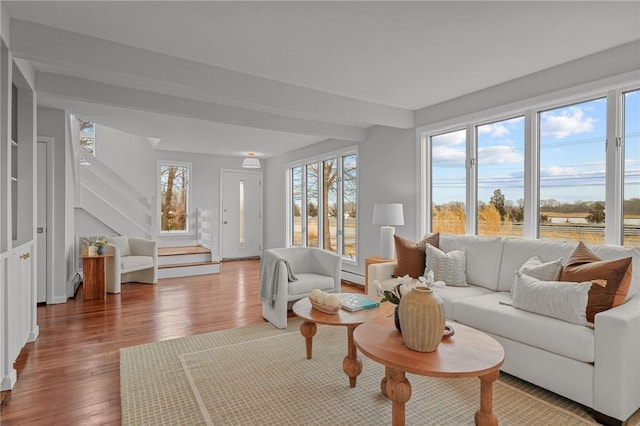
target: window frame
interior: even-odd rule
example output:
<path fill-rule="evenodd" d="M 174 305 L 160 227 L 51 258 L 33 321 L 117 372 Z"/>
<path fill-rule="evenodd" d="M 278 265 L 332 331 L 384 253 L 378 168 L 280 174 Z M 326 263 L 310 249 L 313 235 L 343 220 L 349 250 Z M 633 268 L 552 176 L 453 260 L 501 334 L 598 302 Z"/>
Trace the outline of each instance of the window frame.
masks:
<path fill-rule="evenodd" d="M 624 167 L 623 124 L 624 117 L 623 110 L 624 94 L 640 89 L 640 80 L 623 76 L 619 82 L 606 81 L 582 86 L 533 98 L 419 127 L 416 130 L 419 159 L 419 211 L 417 227 L 420 236 L 431 231 L 432 219 L 432 193 L 430 183 L 432 179 L 431 170 L 432 158 L 430 142 L 431 137 L 465 128 L 467 136 L 466 211 L 466 234 L 477 235 L 477 164 L 473 164 L 477 157 L 476 127 L 495 122 L 513 117 L 524 116 L 525 121 L 524 126 L 524 223 L 523 238 L 539 238 L 540 167 L 539 122 L 539 114 L 544 111 L 601 98 L 606 99 L 606 153 L 605 202 L 608 219 L 605 223 L 604 240 L 606 244 L 624 245 L 623 210 L 624 196 L 622 192 Z"/>
<path fill-rule="evenodd" d="M 156 180 L 157 184 L 157 226 L 159 235 L 164 236 L 182 236 L 192 234 L 191 219 L 190 210 L 191 212 L 191 191 L 193 171 L 193 167 L 191 162 L 167 160 L 158 160 L 157 165 L 157 176 Z M 187 188 L 185 212 L 185 230 L 162 230 L 161 205 L 162 207 L 162 185 L 161 181 L 162 169 L 163 166 L 168 166 L 187 167 Z"/>
<path fill-rule="evenodd" d="M 335 159 L 338 173 L 337 200 L 337 226 L 336 253 L 341 256 L 343 264 L 358 266 L 359 242 L 359 197 L 358 146 L 353 146 L 340 150 L 332 151 L 323 154 L 286 163 L 284 167 L 286 191 L 285 238 L 287 247 L 293 247 L 293 168 L 302 167 L 302 195 L 301 206 L 302 230 L 301 247 L 307 247 L 308 242 L 306 230 L 307 204 L 306 192 L 307 166 L 314 164 L 318 164 L 318 170 L 324 170 L 324 161 Z M 343 163 L 343 157 L 354 155 L 356 159 L 356 216 L 355 220 L 356 228 L 355 238 L 356 242 L 356 252 L 353 258 L 343 253 L 344 234 Z M 322 243 L 324 236 L 324 229 L 319 222 L 318 227 L 318 241 Z M 324 215 L 322 203 L 320 201 L 317 206 L 318 212 L 317 217 L 320 218 Z M 323 185 L 320 184 L 318 190 L 318 200 L 322 200 Z M 318 179 L 320 183 L 324 177 L 320 175 Z"/>

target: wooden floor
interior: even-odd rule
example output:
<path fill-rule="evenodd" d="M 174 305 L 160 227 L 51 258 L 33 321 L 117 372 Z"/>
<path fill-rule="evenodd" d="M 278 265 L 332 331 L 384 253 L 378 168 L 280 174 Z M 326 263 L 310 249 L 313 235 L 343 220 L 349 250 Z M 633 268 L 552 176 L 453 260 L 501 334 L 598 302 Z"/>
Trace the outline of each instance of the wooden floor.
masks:
<path fill-rule="evenodd" d="M 35 342 L 26 344 L 15 365 L 19 379 L 13 390 L 4 394 L 0 409 L 0 425 L 119 425 L 121 419 L 119 371 L 119 348 L 263 322 L 258 294 L 259 261 L 254 260 L 222 262 L 220 274 L 160 280 L 158 285 L 124 284 L 120 295 L 108 295 L 107 301 L 82 301 L 82 290 L 65 304 L 38 306 L 39 339 Z M 343 291 L 362 292 L 362 287 L 343 285 Z"/>

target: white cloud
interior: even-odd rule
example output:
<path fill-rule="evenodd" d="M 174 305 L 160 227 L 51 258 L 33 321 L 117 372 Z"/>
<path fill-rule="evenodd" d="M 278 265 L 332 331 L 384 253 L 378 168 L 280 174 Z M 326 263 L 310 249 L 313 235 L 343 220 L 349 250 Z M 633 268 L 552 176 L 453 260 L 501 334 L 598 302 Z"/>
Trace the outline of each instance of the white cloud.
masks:
<path fill-rule="evenodd" d="M 464 165 L 466 158 L 466 152 L 464 148 L 462 149 L 456 148 L 449 146 L 434 146 L 432 150 L 432 157 L 434 165 L 438 166 L 453 165 Z"/>
<path fill-rule="evenodd" d="M 478 156 L 479 164 L 483 165 L 498 164 L 502 164 L 523 163 L 524 157 L 510 146 L 501 145 L 492 146 L 478 149 Z"/>
<path fill-rule="evenodd" d="M 459 131 L 451 132 L 435 136 L 431 138 L 432 145 L 434 150 L 439 147 L 446 146 L 462 145 L 463 147 L 466 143 L 466 130 L 461 130 Z"/>
<path fill-rule="evenodd" d="M 504 124 L 500 123 L 494 123 L 490 124 L 483 125 L 478 127 L 478 134 L 485 134 L 495 138 L 507 136 L 510 133 L 508 129 Z"/>
<path fill-rule="evenodd" d="M 556 112 L 557 113 L 547 112 L 542 115 L 541 132 L 543 136 L 547 136 L 558 139 L 562 139 L 568 136 L 592 131 L 597 120 L 595 118 L 587 116 L 582 108 L 578 107 L 569 107 Z"/>

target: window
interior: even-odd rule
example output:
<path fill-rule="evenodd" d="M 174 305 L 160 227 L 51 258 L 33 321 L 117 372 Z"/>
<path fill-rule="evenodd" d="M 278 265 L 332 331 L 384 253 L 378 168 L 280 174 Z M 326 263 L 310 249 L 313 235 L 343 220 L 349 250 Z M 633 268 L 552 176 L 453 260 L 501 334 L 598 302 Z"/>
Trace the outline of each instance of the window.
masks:
<path fill-rule="evenodd" d="M 357 254 L 357 235 L 356 231 L 357 195 L 357 177 L 356 154 L 342 156 L 342 185 L 343 219 L 342 253 L 350 258 L 355 259 Z"/>
<path fill-rule="evenodd" d="M 482 125 L 476 126 L 477 157 L 478 228 L 478 234 L 490 236 L 523 236 L 524 206 L 524 116 L 514 118 Z"/>
<path fill-rule="evenodd" d="M 291 218 L 290 222 L 291 246 L 303 246 L 302 214 L 303 208 L 302 209 L 303 197 L 303 180 L 302 173 L 303 167 L 301 166 L 291 168 L 292 180 L 291 195 Z"/>
<path fill-rule="evenodd" d="M 80 134 L 80 144 L 84 149 L 90 153 L 95 156 L 95 123 L 90 121 L 85 120 L 80 118 L 76 118 L 79 124 Z"/>
<path fill-rule="evenodd" d="M 495 109 L 496 117 L 485 116 L 481 113 L 468 116 L 465 122 L 449 122 L 420 130 L 423 156 L 422 195 L 423 222 L 421 231 L 555 239 L 640 246 L 640 88 L 637 81 L 632 87 L 605 88 L 589 97 L 577 95 L 573 100 L 556 101 L 546 95 L 547 103 L 514 111 Z"/>
<path fill-rule="evenodd" d="M 339 254 L 349 259 L 357 260 L 357 155 L 352 151 L 346 151 L 320 158 L 305 161 L 301 164 L 293 164 L 288 167 L 289 193 L 288 231 L 288 245 L 295 246 L 319 247 Z"/>
<path fill-rule="evenodd" d="M 540 192 L 540 217 L 539 234 L 540 238 L 563 239 L 593 243 L 604 243 L 606 152 L 606 98 L 561 107 L 539 112 Z"/>
<path fill-rule="evenodd" d="M 431 171 L 432 193 L 432 232 L 461 234 L 465 233 L 465 225 L 466 221 L 465 210 L 466 188 L 466 129 L 436 135 L 431 137 L 431 149 L 432 167 Z"/>
<path fill-rule="evenodd" d="M 624 147 L 624 182 L 623 189 L 624 193 L 623 206 L 623 212 L 624 246 L 640 247 L 640 90 L 635 90 L 624 94 L 624 119 L 623 123 Z"/>
<path fill-rule="evenodd" d="M 189 181 L 190 165 L 186 164 L 166 163 L 161 163 L 160 168 L 160 232 L 188 232 Z"/>

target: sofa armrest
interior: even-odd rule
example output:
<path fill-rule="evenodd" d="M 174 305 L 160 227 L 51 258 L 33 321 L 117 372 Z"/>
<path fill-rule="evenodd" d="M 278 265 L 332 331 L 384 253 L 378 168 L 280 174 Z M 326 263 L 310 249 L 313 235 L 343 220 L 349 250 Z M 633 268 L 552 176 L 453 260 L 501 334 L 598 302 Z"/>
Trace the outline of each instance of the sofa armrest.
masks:
<path fill-rule="evenodd" d="M 369 265 L 368 270 L 368 284 L 367 282 L 368 294 L 370 296 L 378 296 L 376 286 L 372 283 L 376 280 L 380 282 L 393 278 L 397 262 L 393 261 L 391 262 L 387 262 L 372 264 Z"/>
<path fill-rule="evenodd" d="M 637 294 L 621 306 L 599 313 L 595 317 L 595 330 L 594 397 L 594 409 L 599 412 L 624 421 L 640 407 L 640 351 L 640 294 Z"/>
<path fill-rule="evenodd" d="M 130 238 L 128 239 L 130 251 L 132 256 L 149 256 L 153 258 L 154 265 L 157 265 L 157 241 L 153 240 L 142 239 L 136 238 Z"/>

